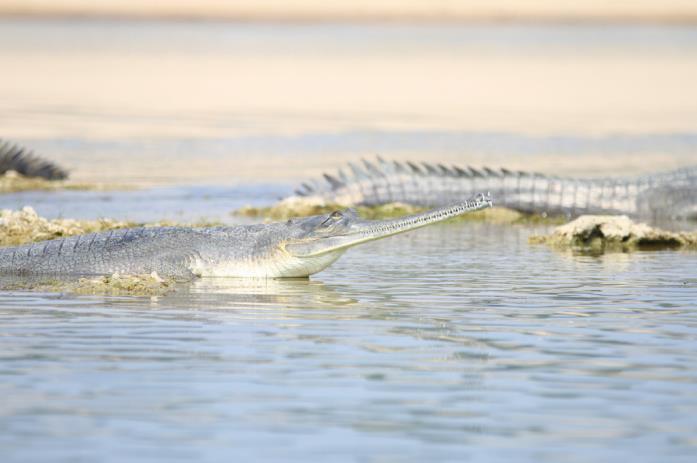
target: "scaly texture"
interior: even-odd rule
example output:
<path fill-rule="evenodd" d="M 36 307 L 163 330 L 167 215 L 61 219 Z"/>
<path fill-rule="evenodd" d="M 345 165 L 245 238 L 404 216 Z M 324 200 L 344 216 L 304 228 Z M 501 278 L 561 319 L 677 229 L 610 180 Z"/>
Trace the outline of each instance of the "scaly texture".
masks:
<path fill-rule="evenodd" d="M 54 273 L 61 274 L 149 274 L 153 272 L 164 275 L 183 276 L 190 276 L 190 264 L 198 255 L 204 244 L 205 238 L 200 230 L 182 227 L 163 227 L 161 228 L 144 228 L 120 229 L 28 244 L 16 247 L 0 249 L 0 272 L 20 274 Z M 214 235 L 213 229 L 209 229 L 208 235 Z"/>
<path fill-rule="evenodd" d="M 295 193 L 303 197 L 318 197 L 329 203 L 347 206 L 372 206 L 395 202 L 429 207 L 450 204 L 471 196 L 479 191 L 490 191 L 497 205 L 528 213 L 564 214 L 570 216 L 585 214 L 623 214 L 653 220 L 672 218 L 684 218 L 693 219 L 697 217 L 697 166 L 668 172 L 630 178 L 600 178 L 582 179 L 547 176 L 542 174 L 485 168 L 478 169 L 420 163 L 389 161 L 378 158 L 376 162 L 363 161 L 363 166 L 349 164 L 349 172 L 340 169 L 336 175 L 324 174 L 323 179 L 304 183 Z"/>

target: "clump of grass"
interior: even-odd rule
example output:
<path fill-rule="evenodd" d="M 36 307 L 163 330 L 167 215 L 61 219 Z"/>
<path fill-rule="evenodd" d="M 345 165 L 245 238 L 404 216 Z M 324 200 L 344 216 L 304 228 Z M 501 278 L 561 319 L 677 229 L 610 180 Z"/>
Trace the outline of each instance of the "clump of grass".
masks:
<path fill-rule="evenodd" d="M 155 222 L 141 223 L 135 225 L 135 226 L 154 227 L 171 227 L 175 226 L 197 228 L 204 228 L 213 227 L 224 226 L 223 222 L 219 221 L 203 219 L 198 220 L 193 222 L 188 222 L 184 223 L 171 220 L 163 220 Z"/>
<path fill-rule="evenodd" d="M 155 271 L 148 275 L 121 275 L 117 273 L 109 276 L 100 276 L 92 278 L 81 278 L 75 283 L 67 288 L 69 292 L 77 294 L 98 294 L 121 295 L 156 296 L 160 296 L 174 291 L 175 281 L 170 278 L 162 278 Z"/>
<path fill-rule="evenodd" d="M 0 290 L 24 290 L 65 293 L 85 295 L 114 295 L 147 296 L 152 297 L 165 295 L 175 290 L 176 280 L 169 278 L 163 278 L 154 272 L 150 274 L 122 275 L 117 273 L 107 276 L 84 277 L 76 280 L 60 279 L 38 279 L 34 278 L 24 279 L 15 279 L 0 283 Z"/>
<path fill-rule="evenodd" d="M 309 198 L 291 197 L 283 200 L 272 206 L 266 207 L 261 207 L 245 206 L 238 210 L 233 212 L 234 215 L 247 217 L 262 218 L 273 220 L 286 220 L 290 218 L 300 217 L 323 214 L 345 208 L 337 204 L 327 203 L 318 198 Z"/>
<path fill-rule="evenodd" d="M 11 170 L 0 175 L 0 193 L 10 193 L 26 191 L 47 191 L 70 190 L 83 190 L 90 191 L 94 190 L 119 189 L 126 189 L 126 187 L 110 186 L 100 184 L 82 183 L 78 183 L 68 180 L 50 180 L 38 177 L 28 177 Z"/>
<path fill-rule="evenodd" d="M 321 198 L 311 197 L 289 197 L 270 207 L 258 207 L 246 206 L 234 212 L 236 215 L 248 217 L 263 218 L 271 220 L 286 220 L 290 218 L 324 214 L 337 210 L 346 209 L 342 205 L 324 202 Z M 566 218 L 562 216 L 554 216 L 550 217 L 537 214 L 526 214 L 503 207 L 493 207 L 459 216 L 450 220 L 479 221 L 508 224 L 558 224 L 566 222 Z M 367 219 L 385 219 L 394 218 L 425 211 L 429 208 L 397 202 L 373 206 L 359 206 L 355 208 L 361 217 Z"/>
<path fill-rule="evenodd" d="M 0 210 L 0 246 L 15 246 L 27 243 L 67 237 L 115 229 L 143 226 L 151 227 L 166 226 L 212 227 L 222 225 L 221 222 L 203 220 L 188 224 L 183 224 L 171 221 L 164 221 L 142 224 L 129 221 L 122 221 L 106 218 L 96 220 L 54 219 L 49 220 L 38 215 L 32 207 L 25 207 L 19 211 L 11 210 Z"/>
<path fill-rule="evenodd" d="M 559 249 L 568 249 L 595 254 L 606 252 L 625 252 L 637 250 L 651 250 L 683 248 L 688 249 L 697 249 L 697 232 L 671 232 L 651 227 L 645 224 L 634 222 L 626 216 L 613 216 L 585 215 L 555 229 L 549 236 L 531 236 L 528 241 L 532 244 L 546 244 Z"/>
<path fill-rule="evenodd" d="M 19 211 L 7 210 L 0 210 L 0 246 L 14 246 L 26 243 L 53 239 L 114 229 L 131 227 L 137 225 L 131 222 L 110 219 L 88 220 L 64 219 L 55 219 L 49 220 L 38 215 L 32 207 L 25 207 Z"/>
<path fill-rule="evenodd" d="M 15 171 L 8 171 L 0 175 L 0 192 L 5 193 L 36 190 L 53 190 L 58 189 L 58 185 L 63 182 L 57 181 L 53 181 L 37 177 L 27 177 L 20 174 Z"/>

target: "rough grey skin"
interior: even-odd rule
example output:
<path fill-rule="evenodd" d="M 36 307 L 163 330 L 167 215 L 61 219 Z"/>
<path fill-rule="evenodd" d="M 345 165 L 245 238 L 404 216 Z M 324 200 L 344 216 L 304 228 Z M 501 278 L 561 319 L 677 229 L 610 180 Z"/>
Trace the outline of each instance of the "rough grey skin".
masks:
<path fill-rule="evenodd" d="M 7 141 L 0 140 L 0 174 L 12 170 L 28 177 L 39 177 L 51 180 L 59 180 L 67 178 L 68 174 L 67 171 L 49 161 L 44 160 L 25 148 Z"/>
<path fill-rule="evenodd" d="M 654 221 L 666 219 L 697 219 L 697 167 L 690 167 L 668 172 L 629 178 L 596 178 L 586 179 L 553 177 L 535 173 L 515 172 L 504 169 L 499 170 L 452 167 L 441 165 L 404 163 L 379 159 L 373 163 L 365 161 L 361 167 L 349 163 L 350 174 L 341 170 L 335 175 L 325 174 L 323 180 L 304 183 L 295 193 L 300 196 L 317 196 L 328 202 L 347 206 L 364 205 L 377 205 L 392 202 L 399 202 L 430 207 L 453 203 L 478 191 L 490 191 L 499 205 L 529 213 L 563 214 L 570 216 L 585 214 L 623 214 Z"/>
<path fill-rule="evenodd" d="M 377 221 L 362 220 L 351 210 L 276 223 L 245 226 L 206 228 L 169 227 L 124 229 L 48 241 L 15 247 L 0 249 L 0 273 L 25 275 L 38 274 L 109 274 L 116 273 L 139 274 L 155 272 L 163 276 L 186 277 L 203 276 L 252 277 L 260 278 L 305 277 L 320 271 L 328 266 L 352 246 L 422 227 L 459 215 L 491 206 L 491 197 L 480 195 L 474 199 L 424 213 L 391 220 Z"/>

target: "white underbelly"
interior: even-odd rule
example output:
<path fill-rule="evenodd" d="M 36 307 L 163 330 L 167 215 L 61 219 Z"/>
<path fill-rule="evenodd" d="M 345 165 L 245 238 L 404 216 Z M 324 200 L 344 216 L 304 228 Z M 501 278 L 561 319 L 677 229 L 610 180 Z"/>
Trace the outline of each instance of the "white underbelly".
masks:
<path fill-rule="evenodd" d="M 192 263 L 191 270 L 194 274 L 203 277 L 227 277 L 250 278 L 292 278 L 305 277 L 317 273 L 332 264 L 345 252 L 341 250 L 312 257 L 302 258 L 291 256 L 285 253 L 280 253 L 276 256 L 264 258 L 239 260 L 224 262 L 209 262 L 198 260 Z"/>

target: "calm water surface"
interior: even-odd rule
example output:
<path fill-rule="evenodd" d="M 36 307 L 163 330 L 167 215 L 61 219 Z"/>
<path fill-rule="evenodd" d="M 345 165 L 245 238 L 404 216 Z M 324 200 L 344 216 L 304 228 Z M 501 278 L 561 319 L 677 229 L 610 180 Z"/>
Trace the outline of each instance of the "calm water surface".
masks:
<path fill-rule="evenodd" d="M 0 445 L 5 461 L 273 460 L 278 461 L 598 461 L 692 461 L 697 451 L 697 257 L 692 253 L 668 252 L 577 256 L 527 244 L 527 236 L 542 229 L 455 222 L 355 248 L 327 270 L 309 280 L 252 282 L 209 278 L 180 286 L 175 294 L 159 298 L 82 296 L 12 292 L 0 292 Z"/>

